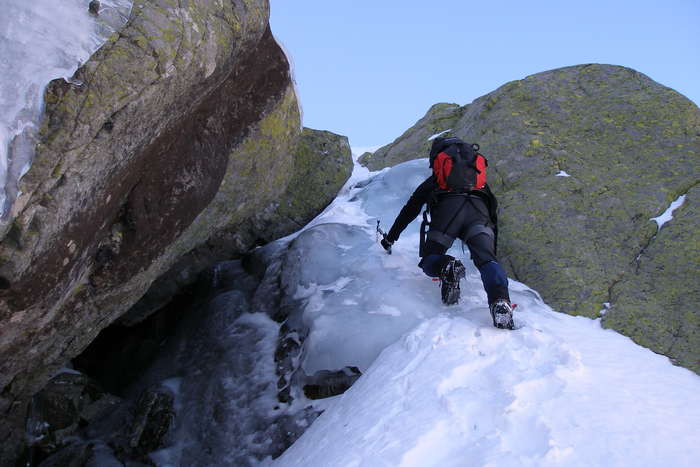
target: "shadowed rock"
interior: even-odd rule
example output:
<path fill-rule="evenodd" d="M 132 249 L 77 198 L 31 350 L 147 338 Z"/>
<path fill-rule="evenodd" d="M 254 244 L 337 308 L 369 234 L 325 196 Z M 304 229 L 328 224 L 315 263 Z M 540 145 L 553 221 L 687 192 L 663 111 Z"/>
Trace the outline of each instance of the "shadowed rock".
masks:
<path fill-rule="evenodd" d="M 268 28 L 268 1 L 225 2 L 198 0 L 178 5 L 166 0 L 153 0 L 134 6 L 128 24 L 89 59 L 69 82 L 55 79 L 46 89 L 46 112 L 32 167 L 20 182 L 22 195 L 12 204 L 10 218 L 0 233 L 0 412 L 0 464 L 15 458 L 21 445 L 23 418 L 28 400 L 58 368 L 83 350 L 99 332 L 124 314 L 162 276 L 177 277 L 175 291 L 169 291 L 139 316 L 157 310 L 176 290 L 214 262 L 243 253 L 268 235 L 282 196 L 296 196 L 289 184 L 295 172 L 295 152 L 301 133 L 299 110 L 289 72 L 289 63 Z M 336 166 L 337 172 L 327 174 L 330 185 L 317 204 L 300 203 L 292 218 L 299 220 L 312 217 L 326 195 L 341 186 L 345 168 Z M 279 235 L 291 232 L 291 223 L 276 230 Z"/>

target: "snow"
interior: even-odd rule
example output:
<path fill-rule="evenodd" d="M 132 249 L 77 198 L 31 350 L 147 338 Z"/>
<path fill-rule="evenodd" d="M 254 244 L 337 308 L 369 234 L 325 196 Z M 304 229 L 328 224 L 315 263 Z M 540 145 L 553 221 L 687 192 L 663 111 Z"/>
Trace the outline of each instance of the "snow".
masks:
<path fill-rule="evenodd" d="M 68 81 L 79 66 L 89 58 L 115 29 L 123 26 L 130 12 L 132 0 L 102 0 L 100 14 L 97 18 L 88 13 L 88 0 L 8 0 L 3 3 L 3 14 L 0 18 L 0 122 L 0 214 L 4 215 L 17 194 L 16 182 L 29 169 L 33 156 L 35 140 L 43 110 L 43 92 L 50 79 L 62 77 Z"/>
<path fill-rule="evenodd" d="M 478 272 L 456 244 L 450 253 L 463 258 L 468 268 L 460 304 L 448 308 L 440 303 L 439 287 L 417 269 L 418 219 L 411 224 L 395 245 L 389 256 L 374 241 L 377 218 L 386 230 L 414 188 L 430 173 L 424 158 L 358 177 L 342 190 L 335 202 L 302 231 L 284 240 L 290 244 L 284 260 L 283 285 L 302 302 L 304 320 L 310 327 L 303 367 L 307 373 L 356 365 L 365 373 L 345 394 L 323 402 L 324 414 L 272 465 L 287 466 L 330 465 L 339 466 L 591 465 L 695 465 L 700 455 L 698 422 L 700 418 L 700 377 L 613 331 L 602 329 L 600 321 L 557 313 L 544 303 L 538 293 L 511 278 L 511 298 L 517 303 L 515 332 L 493 328 Z"/>
<path fill-rule="evenodd" d="M 561 171 L 554 176 L 561 177 L 570 177 L 570 175 L 566 172 L 563 170 L 559 170 Z"/>
<path fill-rule="evenodd" d="M 666 223 L 670 221 L 673 217 L 673 212 L 681 206 L 685 202 L 686 195 L 682 195 L 674 201 L 673 201 L 666 211 L 659 216 L 649 220 L 656 222 L 659 230 Z"/>
<path fill-rule="evenodd" d="M 434 134 L 427 139 L 427 141 L 431 141 L 443 135 L 443 134 L 447 133 L 452 130 L 450 129 L 448 129 L 435 134 Z"/>
<path fill-rule="evenodd" d="M 516 465 L 693 465 L 700 453 L 697 446 L 698 396 L 697 375 L 671 366 L 667 360 L 639 347 L 614 332 L 601 330 L 595 320 L 558 316 L 544 307 L 524 313 L 528 326 L 516 332 L 499 331 L 475 317 L 447 312 L 425 321 L 387 348 L 353 387 L 336 401 L 276 463 L 283 466 L 322 465 L 344 466 L 363 465 L 411 466 Z"/>
<path fill-rule="evenodd" d="M 438 285 L 417 269 L 419 219 L 410 224 L 388 256 L 375 240 L 377 219 L 386 231 L 413 190 L 430 172 L 424 158 L 375 173 L 357 165 L 335 201 L 305 228 L 275 243 L 289 247 L 280 256 L 282 292 L 297 302 L 309 331 L 301 364 L 307 374 L 357 365 L 365 374 L 343 395 L 323 401 L 296 400 L 291 407 L 277 402 L 274 357 L 280 327 L 263 313 L 252 313 L 245 294 L 237 289 L 222 292 L 186 324 L 191 333 L 165 352 L 150 377 L 173 393 L 178 416 L 171 446 L 151 454 L 157 465 L 224 465 L 257 464 L 286 466 L 641 465 L 696 466 L 700 453 L 700 377 L 612 331 L 601 328 L 600 321 L 558 313 L 545 304 L 537 292 L 511 278 L 511 296 L 517 307 L 514 332 L 493 328 L 479 274 L 458 244 L 449 253 L 464 259 L 468 274 L 462 284 L 463 297 L 457 306 L 447 307 L 440 302 Z M 43 90 L 50 79 L 71 77 L 113 30 L 123 25 L 131 6 L 131 0 L 102 0 L 102 14 L 96 19 L 87 13 L 87 0 L 11 0 L 5 3 L 0 24 L 0 207 L 4 213 L 16 194 L 16 181 L 28 170 L 43 106 Z M 274 462 L 265 456 L 284 443 L 273 424 L 290 422 L 290 431 L 308 405 L 325 410 L 296 443 Z M 216 284 L 227 274 L 245 279 L 241 267 L 229 264 L 217 269 Z M 685 200 L 682 195 L 656 221 L 660 229 Z M 112 460 L 108 446 L 98 444 L 97 457 L 107 466 Z M 353 159 L 378 147 L 352 148 Z M 431 140 L 451 130 L 431 135 Z M 569 177 L 563 169 L 556 176 Z"/>

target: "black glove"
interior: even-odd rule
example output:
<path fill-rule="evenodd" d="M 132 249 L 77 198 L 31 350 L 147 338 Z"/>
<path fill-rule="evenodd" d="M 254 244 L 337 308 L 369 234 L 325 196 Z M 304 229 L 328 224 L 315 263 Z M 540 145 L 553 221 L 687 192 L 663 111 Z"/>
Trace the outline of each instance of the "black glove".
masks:
<path fill-rule="evenodd" d="M 381 246 L 389 253 L 387 254 L 391 254 L 392 250 L 391 249 L 394 242 L 389 240 L 388 240 L 386 236 L 384 236 L 380 242 Z"/>

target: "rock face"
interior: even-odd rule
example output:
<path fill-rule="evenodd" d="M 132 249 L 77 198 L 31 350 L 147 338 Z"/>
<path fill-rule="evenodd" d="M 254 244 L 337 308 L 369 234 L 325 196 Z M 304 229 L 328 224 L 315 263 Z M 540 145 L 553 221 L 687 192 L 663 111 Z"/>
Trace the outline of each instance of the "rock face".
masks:
<path fill-rule="evenodd" d="M 170 269 L 157 280 L 142 299 L 118 321 L 123 325 L 133 325 L 164 305 L 183 287 L 191 284 L 196 280 L 197 274 L 221 259 L 238 255 L 252 246 L 263 244 L 300 229 L 331 202 L 352 171 L 351 149 L 347 138 L 325 131 L 304 128 L 290 150 L 293 160 L 283 181 L 286 188 L 283 193 L 257 200 L 253 196 L 260 185 L 256 183 L 253 187 L 241 182 L 239 173 L 250 174 L 251 167 L 230 170 L 232 181 L 228 186 L 233 188 L 232 193 L 226 193 L 226 184 L 222 185 L 222 190 L 202 216 L 207 215 L 209 226 L 205 229 L 198 245 L 180 258 Z M 264 155 L 272 154 L 281 155 L 268 146 L 269 141 L 273 141 L 274 134 L 264 134 L 251 141 L 251 146 L 244 149 L 241 157 L 236 159 L 248 164 Z M 234 210 L 231 202 L 243 198 L 249 206 L 239 204 Z M 245 194 L 243 188 L 251 190 Z M 267 181 L 262 184 L 276 183 Z"/>
<path fill-rule="evenodd" d="M 428 154 L 431 142 L 430 138 L 445 131 L 453 129 L 462 114 L 462 108 L 456 104 L 439 103 L 432 106 L 425 116 L 392 143 L 379 149 L 373 153 L 365 153 L 360 157 L 359 162 L 373 171 L 409 160 L 422 157 Z"/>
<path fill-rule="evenodd" d="M 691 100 L 631 69 L 609 65 L 583 65 L 549 71 L 511 82 L 459 109 L 445 103 L 450 117 L 443 127 L 431 123 L 437 105 L 415 127 L 388 146 L 363 159 L 372 170 L 428 154 L 425 134 L 451 129 L 450 135 L 481 144 L 482 151 L 489 159 L 489 181 L 500 202 L 499 255 L 510 275 L 534 288 L 558 311 L 595 317 L 607 306 L 602 323 L 686 367 L 700 372 L 700 298 L 698 226 L 698 185 L 700 181 L 700 110 Z M 674 213 L 674 219 L 657 231 L 657 224 L 649 220 L 665 211 L 672 201 L 686 193 L 685 203 Z"/>
<path fill-rule="evenodd" d="M 80 68 L 70 83 L 56 79 L 46 90 L 46 113 L 33 165 L 21 181 L 22 194 L 11 207 L 11 220 L 0 234 L 0 413 L 0 465 L 15 457 L 21 441 L 27 402 L 58 368 L 85 348 L 101 330 L 124 314 L 160 276 L 178 277 L 177 285 L 192 280 L 206 265 L 244 251 L 271 236 L 290 233 L 293 224 L 314 216 L 349 174 L 350 152 L 343 137 L 327 135 L 328 154 L 307 147 L 315 132 L 301 132 L 299 112 L 286 58 L 268 29 L 269 3 L 265 0 L 216 1 L 196 0 L 182 4 L 167 0 L 135 1 L 129 23 Z M 297 190 L 290 183 L 297 173 L 325 164 L 329 167 L 318 175 L 324 192 L 311 202 L 305 186 Z M 138 317 L 153 310 L 173 295 L 171 289 L 157 291 L 155 303 L 141 307 Z M 289 204 L 280 210 L 282 198 Z"/>

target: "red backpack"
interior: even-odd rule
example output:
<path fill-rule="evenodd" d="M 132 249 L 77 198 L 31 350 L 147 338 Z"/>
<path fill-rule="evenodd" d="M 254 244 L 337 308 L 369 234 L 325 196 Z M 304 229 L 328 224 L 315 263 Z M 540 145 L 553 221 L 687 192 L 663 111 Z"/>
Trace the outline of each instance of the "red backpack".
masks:
<path fill-rule="evenodd" d="M 463 193 L 483 188 L 486 184 L 486 175 L 487 159 L 479 152 L 479 144 L 468 144 L 457 138 L 436 138 L 432 145 L 430 153 L 430 164 L 440 189 L 452 192 Z"/>

